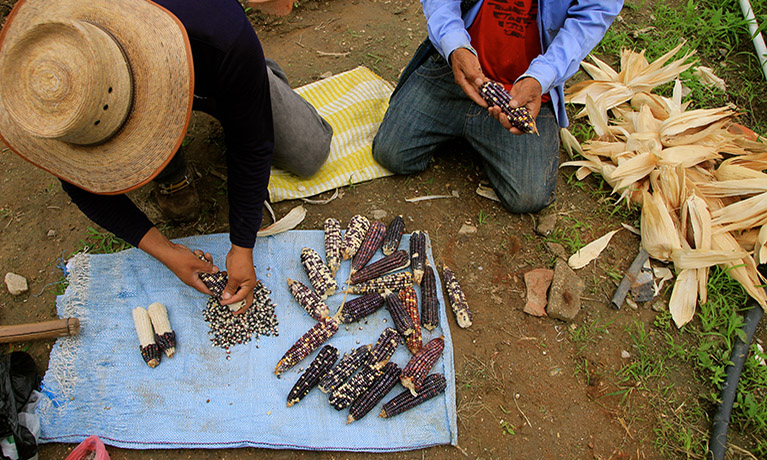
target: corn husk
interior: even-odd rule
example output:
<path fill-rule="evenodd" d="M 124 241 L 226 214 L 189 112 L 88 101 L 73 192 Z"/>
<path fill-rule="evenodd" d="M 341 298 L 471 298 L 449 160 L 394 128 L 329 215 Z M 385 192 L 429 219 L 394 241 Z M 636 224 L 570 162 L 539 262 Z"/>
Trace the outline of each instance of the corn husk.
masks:
<path fill-rule="evenodd" d="M 613 230 L 588 244 L 572 255 L 568 260 L 568 265 L 574 269 L 579 269 L 589 264 L 592 260 L 596 259 L 607 246 L 612 238 L 619 230 Z"/>
<path fill-rule="evenodd" d="M 655 196 L 646 191 L 643 195 L 642 208 L 640 222 L 640 227 L 642 246 L 653 258 L 664 261 L 670 260 L 673 251 L 681 248 L 681 243 L 679 237 L 679 233 L 669 212 L 661 198 Z"/>
<path fill-rule="evenodd" d="M 678 274 L 674 285 L 669 303 L 669 310 L 677 327 L 681 327 L 691 321 L 695 313 L 697 301 L 697 282 L 696 271 L 691 269 L 685 269 Z"/>
<path fill-rule="evenodd" d="M 262 229 L 257 232 L 257 237 L 262 237 L 269 236 L 285 232 L 294 228 L 304 220 L 306 213 L 306 209 L 300 205 L 290 210 L 286 216 L 269 226 Z"/>

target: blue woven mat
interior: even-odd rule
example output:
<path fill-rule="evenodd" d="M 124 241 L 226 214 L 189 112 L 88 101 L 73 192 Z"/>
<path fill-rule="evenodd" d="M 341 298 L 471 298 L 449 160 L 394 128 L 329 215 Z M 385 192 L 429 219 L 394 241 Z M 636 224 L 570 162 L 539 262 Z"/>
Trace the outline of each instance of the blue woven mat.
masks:
<path fill-rule="evenodd" d="M 407 450 L 457 442 L 453 349 L 440 288 L 440 328 L 424 332 L 424 342 L 443 334 L 446 340 L 445 352 L 433 371 L 446 374 L 448 385 L 446 393 L 392 419 L 377 418 L 381 403 L 362 419 L 346 426 L 347 411 L 336 411 L 327 403 L 327 395 L 314 388 L 299 404 L 286 408 L 286 395 L 316 352 L 279 378 L 272 373 L 276 364 L 291 344 L 315 323 L 293 299 L 287 287 L 286 277 L 309 283 L 300 263 L 300 249 L 308 245 L 324 255 L 323 231 L 293 231 L 257 240 L 254 261 L 258 277 L 271 291 L 279 322 L 279 337 L 267 337 L 231 348 L 231 360 L 227 360 L 225 351 L 211 345 L 202 312 L 208 297 L 182 284 L 170 271 L 142 251 L 132 249 L 115 254 L 74 256 L 67 264 L 69 287 L 56 301 L 59 317 L 79 316 L 82 326 L 80 336 L 56 340 L 43 383 L 43 397 L 38 410 L 42 426 L 41 442 L 80 442 L 90 435 L 97 435 L 107 444 L 127 448 L 205 448 L 252 447 L 381 452 Z M 174 358 L 164 358 L 158 368 L 149 368 L 141 358 L 131 312 L 135 306 L 146 307 L 157 300 L 165 304 L 179 343 Z M 393 323 L 384 307 L 365 321 L 345 326 L 328 342 L 344 353 L 362 344 L 374 343 L 383 329 Z M 222 269 L 229 246 L 228 235 L 220 234 L 178 239 L 189 248 L 207 250 Z M 410 355 L 403 344 L 391 360 L 404 367 Z M 343 300 L 343 294 L 336 294 L 326 301 L 333 313 Z M 344 260 L 336 279 L 347 280 L 350 263 Z M 399 384 L 383 401 L 404 390 Z M 405 234 L 400 248 L 408 248 L 409 240 Z M 430 246 L 426 254 L 432 262 Z"/>

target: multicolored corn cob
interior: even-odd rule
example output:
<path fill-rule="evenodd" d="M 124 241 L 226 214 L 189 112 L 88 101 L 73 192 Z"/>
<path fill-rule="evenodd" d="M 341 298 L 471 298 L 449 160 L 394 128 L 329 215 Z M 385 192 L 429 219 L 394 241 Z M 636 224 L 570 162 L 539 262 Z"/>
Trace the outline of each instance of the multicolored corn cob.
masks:
<path fill-rule="evenodd" d="M 302 360 L 333 336 L 338 330 L 338 323 L 333 317 L 325 317 L 310 329 L 292 345 L 290 349 L 285 353 L 275 368 L 274 373 L 279 376 L 283 372 L 289 369 Z"/>
<path fill-rule="evenodd" d="M 401 341 L 401 338 L 398 332 L 392 328 L 386 328 L 378 338 L 376 343 L 371 350 L 366 364 L 370 367 L 377 369 L 383 368 L 389 361 L 395 352 Z"/>
<path fill-rule="evenodd" d="M 329 308 L 311 288 L 298 281 L 288 278 L 287 281 L 290 292 L 302 308 L 314 319 L 318 321 L 329 315 Z"/>
<path fill-rule="evenodd" d="M 422 300 L 421 305 L 421 322 L 422 326 L 429 330 L 435 329 L 439 324 L 439 301 L 437 296 L 436 279 L 434 272 L 427 260 L 425 267 L 424 274 L 421 285 Z"/>
<path fill-rule="evenodd" d="M 219 272 L 210 274 L 208 273 L 200 273 L 199 277 L 212 293 L 214 297 L 220 298 L 227 284 L 228 280 L 227 271 L 219 271 Z M 204 257 L 200 257 L 205 261 Z"/>
<path fill-rule="evenodd" d="M 366 391 L 381 374 L 381 370 L 375 369 L 364 365 L 361 370 L 348 381 L 340 386 L 332 392 L 328 402 L 337 410 L 342 410 L 346 408 L 365 391 Z"/>
<path fill-rule="evenodd" d="M 438 337 L 428 342 L 418 353 L 414 355 L 403 369 L 400 378 L 400 383 L 414 395 L 421 391 L 424 380 L 429 372 L 434 366 L 441 356 L 444 349 L 444 337 Z"/>
<path fill-rule="evenodd" d="M 324 223 L 324 243 L 325 247 L 326 263 L 334 278 L 340 266 L 341 258 L 340 251 L 342 244 L 342 239 L 340 225 L 339 221 L 334 218 L 327 218 Z"/>
<path fill-rule="evenodd" d="M 351 423 L 362 418 L 371 410 L 396 386 L 400 374 L 400 370 L 396 363 L 390 362 L 381 370 L 382 374 L 374 381 L 372 385 L 353 402 L 349 409 L 349 414 L 347 420 L 347 424 Z"/>
<path fill-rule="evenodd" d="M 320 381 L 318 387 L 323 393 L 327 393 L 333 391 L 349 379 L 348 378 L 362 366 L 368 358 L 371 349 L 371 345 L 363 345 L 344 355 L 340 362 L 327 373 Z"/>
<path fill-rule="evenodd" d="M 386 228 L 384 224 L 378 221 L 373 221 L 370 226 L 358 250 L 352 259 L 350 274 L 351 275 L 360 269 L 365 266 L 382 244 Z"/>
<path fill-rule="evenodd" d="M 463 291 L 453 272 L 445 265 L 443 268 L 443 275 L 445 279 L 445 286 L 449 304 L 456 317 L 458 325 L 463 328 L 469 328 L 472 324 L 472 314 L 469 308 Z"/>
<path fill-rule="evenodd" d="M 399 270 L 408 266 L 410 262 L 407 252 L 403 250 L 399 250 L 389 255 L 384 257 L 370 264 L 351 275 L 349 281 L 352 284 L 356 284 L 380 277 L 385 274 Z"/>
<path fill-rule="evenodd" d="M 298 380 L 292 388 L 287 398 L 287 407 L 290 407 L 301 400 L 310 390 L 316 386 L 332 367 L 338 359 L 339 353 L 337 349 L 331 345 L 325 345 Z"/>
<path fill-rule="evenodd" d="M 386 230 L 381 247 L 384 255 L 389 255 L 398 249 L 404 230 L 404 221 L 401 215 L 397 215 L 390 223 Z"/>
<path fill-rule="evenodd" d="M 346 324 L 358 321 L 363 318 L 375 312 L 384 304 L 384 298 L 379 294 L 374 292 L 356 298 L 342 304 L 336 316 L 339 321 Z"/>
<path fill-rule="evenodd" d="M 175 354 L 176 340 L 176 333 L 172 330 L 166 308 L 162 303 L 156 302 L 149 305 L 147 309 L 154 331 L 155 340 L 160 350 L 164 352 L 167 357 L 171 357 Z"/>
<path fill-rule="evenodd" d="M 386 403 L 378 417 L 387 418 L 393 417 L 415 407 L 444 392 L 446 388 L 447 384 L 445 377 L 441 374 L 431 374 L 425 378 L 420 392 L 415 396 L 407 389 Z"/>
<path fill-rule="evenodd" d="M 159 346 L 156 344 L 153 330 L 150 318 L 147 310 L 141 307 L 135 307 L 132 312 L 135 327 L 140 343 L 140 350 L 142 357 L 146 364 L 153 368 L 160 364 L 161 358 Z"/>
<path fill-rule="evenodd" d="M 410 253 L 411 269 L 413 273 L 415 283 L 419 285 L 423 276 L 426 257 L 426 234 L 421 231 L 415 231 L 411 234 L 410 241 Z"/>
<path fill-rule="evenodd" d="M 365 294 L 374 292 L 383 293 L 387 290 L 393 291 L 397 291 L 409 286 L 413 286 L 413 282 L 412 273 L 408 272 L 400 272 L 387 275 L 365 282 L 349 286 L 346 290 L 341 292 L 356 294 Z"/>
<path fill-rule="evenodd" d="M 359 215 L 354 215 L 351 219 L 343 240 L 340 252 L 343 259 L 347 260 L 353 257 L 358 250 L 370 226 L 370 222 L 366 217 Z"/>
<path fill-rule="evenodd" d="M 516 128 L 525 133 L 533 133 L 538 134 L 537 125 L 526 107 L 525 106 L 514 108 L 510 107 L 511 96 L 504 88 L 502 84 L 492 81 L 486 81 L 480 87 L 480 93 L 484 100 L 491 106 L 498 106 L 508 118 L 511 125 Z"/>
<path fill-rule="evenodd" d="M 392 318 L 397 331 L 404 337 L 411 335 L 414 331 L 414 325 L 411 317 L 406 310 L 402 302 L 396 293 L 390 291 L 386 291 L 383 295 L 386 307 Z"/>
<path fill-rule="evenodd" d="M 412 320 L 413 324 L 413 333 L 407 336 L 405 340 L 406 345 L 412 354 L 416 354 L 423 347 L 421 327 L 419 315 L 417 295 L 415 289 L 410 287 L 399 290 L 399 297 L 406 311 Z"/>
<path fill-rule="evenodd" d="M 316 251 L 307 247 L 303 247 L 301 254 L 301 262 L 310 281 L 317 295 L 323 300 L 329 296 L 334 294 L 337 288 L 337 283 L 333 275 L 328 267 L 324 263 Z"/>

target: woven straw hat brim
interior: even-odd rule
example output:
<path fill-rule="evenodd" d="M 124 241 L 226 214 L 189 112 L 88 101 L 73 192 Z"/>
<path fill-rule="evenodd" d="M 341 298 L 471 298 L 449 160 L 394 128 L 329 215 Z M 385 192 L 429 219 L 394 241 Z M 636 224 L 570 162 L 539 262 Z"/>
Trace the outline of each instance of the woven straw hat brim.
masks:
<path fill-rule="evenodd" d="M 10 149 L 37 166 L 88 191 L 101 194 L 123 193 L 144 185 L 161 171 L 181 145 L 190 119 L 193 97 L 193 68 L 191 48 L 185 29 L 178 19 L 167 10 L 147 0 L 93 0 L 75 1 L 19 0 L 0 34 L 0 60 L 27 29 L 37 24 L 64 19 L 81 20 L 93 23 L 108 31 L 122 47 L 131 68 L 134 89 L 132 107 L 122 128 L 104 143 L 92 146 L 83 146 L 34 136 L 19 127 L 11 118 L 0 95 L 0 137 Z"/>

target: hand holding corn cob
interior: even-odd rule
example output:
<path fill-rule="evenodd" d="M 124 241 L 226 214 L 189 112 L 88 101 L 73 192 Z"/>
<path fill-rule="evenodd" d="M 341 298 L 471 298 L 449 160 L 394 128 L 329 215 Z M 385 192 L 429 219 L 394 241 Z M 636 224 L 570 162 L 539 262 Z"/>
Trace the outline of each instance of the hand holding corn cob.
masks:
<path fill-rule="evenodd" d="M 497 106 L 507 118 L 512 127 L 517 129 L 523 133 L 534 133 L 539 134 L 537 128 L 534 118 L 526 106 L 512 107 L 510 104 L 512 100 L 511 96 L 500 83 L 489 80 L 480 85 L 480 93 L 490 107 Z M 540 86 L 534 78 L 525 78 L 517 84 L 528 85 L 532 83 L 525 80 L 531 80 Z M 540 107 L 540 89 L 537 94 L 537 103 Z"/>

